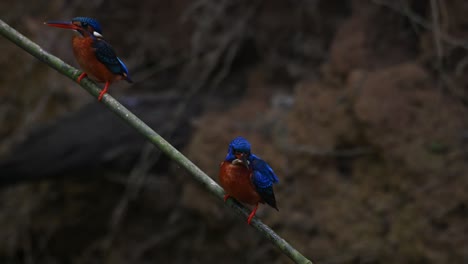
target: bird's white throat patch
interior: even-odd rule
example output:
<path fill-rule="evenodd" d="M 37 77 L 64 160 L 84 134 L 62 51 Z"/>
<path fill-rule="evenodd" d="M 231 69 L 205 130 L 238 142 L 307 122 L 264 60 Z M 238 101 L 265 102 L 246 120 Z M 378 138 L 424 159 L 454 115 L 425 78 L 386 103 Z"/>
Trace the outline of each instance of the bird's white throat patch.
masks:
<path fill-rule="evenodd" d="M 238 159 L 234 159 L 232 162 L 233 165 L 244 165 L 244 162 L 242 160 Z M 250 165 L 250 163 L 247 159 L 246 163 L 247 161 L 247 165 Z"/>

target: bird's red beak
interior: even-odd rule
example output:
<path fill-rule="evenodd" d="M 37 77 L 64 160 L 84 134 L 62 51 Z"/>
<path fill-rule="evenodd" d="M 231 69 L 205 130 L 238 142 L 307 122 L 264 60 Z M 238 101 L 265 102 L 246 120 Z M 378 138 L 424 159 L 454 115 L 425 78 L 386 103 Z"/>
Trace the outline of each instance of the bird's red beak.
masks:
<path fill-rule="evenodd" d="M 49 25 L 47 26 L 62 28 L 76 30 L 80 29 L 80 27 L 76 25 L 69 21 L 47 21 L 49 22 L 44 22 L 44 24 Z"/>

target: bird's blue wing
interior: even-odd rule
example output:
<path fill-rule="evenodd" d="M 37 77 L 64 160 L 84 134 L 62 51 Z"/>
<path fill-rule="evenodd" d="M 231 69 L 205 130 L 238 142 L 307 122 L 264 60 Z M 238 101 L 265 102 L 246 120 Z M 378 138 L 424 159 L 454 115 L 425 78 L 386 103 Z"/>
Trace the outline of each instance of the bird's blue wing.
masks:
<path fill-rule="evenodd" d="M 124 63 L 116 56 L 115 52 L 111 46 L 105 41 L 101 39 L 97 39 L 97 40 L 93 42 L 93 48 L 95 49 L 95 53 L 98 60 L 104 64 L 112 73 L 125 76 L 127 80 L 131 81 L 128 70 Z"/>
<path fill-rule="evenodd" d="M 271 167 L 263 160 L 256 156 L 257 155 L 252 154 L 250 158 L 250 162 L 252 163 L 252 168 L 259 176 L 255 178 L 257 182 L 259 187 L 263 187 L 270 186 L 274 183 L 278 183 L 279 181 L 278 177 L 276 175 Z"/>
<path fill-rule="evenodd" d="M 119 62 L 123 72 L 124 72 L 126 77 L 129 79 L 130 79 L 128 70 L 126 66 L 120 59 L 120 58 L 117 57 L 117 59 Z"/>
<path fill-rule="evenodd" d="M 256 156 L 252 154 L 250 160 L 253 172 L 252 181 L 257 191 L 265 202 L 274 208 L 278 210 L 272 186 L 275 183 L 279 182 L 278 178 L 273 171 L 273 169 L 264 161 Z"/>

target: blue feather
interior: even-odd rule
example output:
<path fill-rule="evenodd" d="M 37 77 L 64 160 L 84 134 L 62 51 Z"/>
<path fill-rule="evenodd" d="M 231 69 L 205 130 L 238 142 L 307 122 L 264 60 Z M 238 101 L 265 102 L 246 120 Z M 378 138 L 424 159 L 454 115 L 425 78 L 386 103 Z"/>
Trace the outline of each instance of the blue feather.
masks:
<path fill-rule="evenodd" d="M 118 60 L 123 71 L 127 76 L 129 74 L 128 70 L 126 66 L 121 60 L 121 59 L 117 57 L 117 61 Z"/>
<path fill-rule="evenodd" d="M 86 23 L 90 25 L 95 31 L 102 35 L 103 34 L 102 31 L 101 27 L 99 23 L 96 19 L 85 17 L 76 17 L 72 19 L 72 22 L 78 21 L 82 23 Z"/>
<path fill-rule="evenodd" d="M 106 66 L 111 72 L 115 74 L 122 75 L 126 78 L 127 81 L 132 82 L 132 81 L 129 75 L 128 70 L 124 63 L 116 56 L 115 52 L 111 46 L 107 42 L 102 39 L 96 39 L 93 43 L 93 47 L 95 50 L 96 58 Z"/>
<path fill-rule="evenodd" d="M 236 159 L 235 154 L 235 152 L 241 152 L 250 155 L 251 149 L 250 143 L 244 138 L 239 136 L 232 140 L 230 144 L 229 143 L 228 151 L 227 155 L 225 159 L 227 161 L 232 161 Z"/>
<path fill-rule="evenodd" d="M 273 184 L 277 183 L 279 182 L 278 178 L 273 171 L 273 169 L 264 161 L 258 157 L 252 154 L 249 160 L 250 160 L 253 172 L 252 181 L 257 191 L 264 201 L 268 204 L 274 208 L 278 210 L 274 193 L 273 188 Z"/>
<path fill-rule="evenodd" d="M 249 160 L 251 163 L 252 168 L 254 173 L 253 181 L 255 185 L 259 188 L 264 188 L 271 187 L 274 183 L 278 183 L 279 181 L 278 177 L 275 174 L 272 168 L 264 161 L 257 156 L 253 154 L 252 153 Z"/>

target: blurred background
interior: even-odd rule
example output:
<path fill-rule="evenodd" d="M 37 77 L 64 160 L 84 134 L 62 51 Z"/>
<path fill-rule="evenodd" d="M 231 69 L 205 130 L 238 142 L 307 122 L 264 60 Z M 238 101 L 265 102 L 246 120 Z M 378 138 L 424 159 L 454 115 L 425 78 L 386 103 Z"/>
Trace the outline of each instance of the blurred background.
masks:
<path fill-rule="evenodd" d="M 101 23 L 104 36 L 127 65 L 135 83 L 114 83 L 109 91 L 216 180 L 219 166 L 233 137 L 241 135 L 250 140 L 253 152 L 268 161 L 280 178 L 280 184 L 274 187 L 280 212 L 263 205 L 257 215 L 315 263 L 468 263 L 468 34 L 468 2 L 463 0 L 446 1 L 398 0 L 322 0 L 270 1 L 258 0 L 92 1 L 3 1 L 0 5 L 0 18 L 50 52 L 77 67 L 71 48 L 72 32 L 43 25 L 46 20 L 67 20 L 77 16 L 96 17 Z M 240 218 L 204 190 L 188 175 L 77 85 L 1 37 L 0 83 L 0 263 L 291 263 L 288 259 Z"/>

